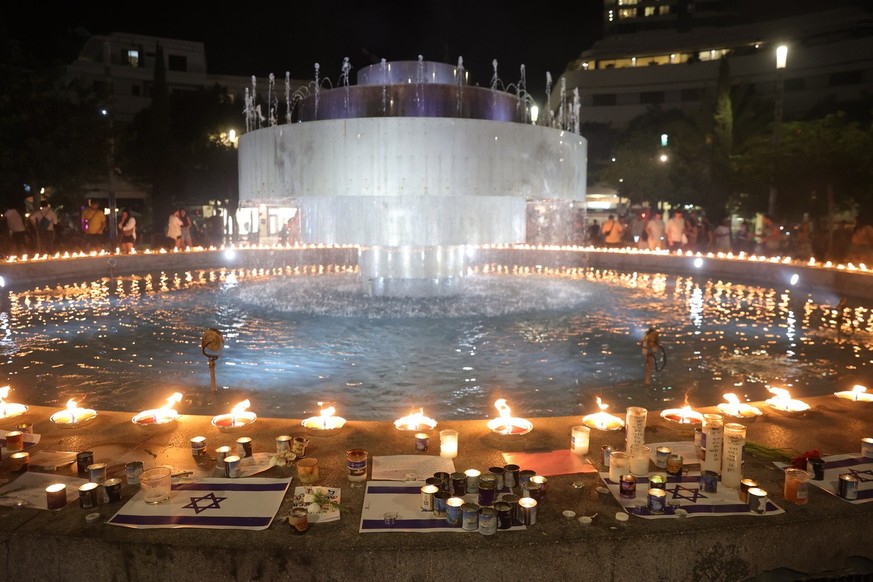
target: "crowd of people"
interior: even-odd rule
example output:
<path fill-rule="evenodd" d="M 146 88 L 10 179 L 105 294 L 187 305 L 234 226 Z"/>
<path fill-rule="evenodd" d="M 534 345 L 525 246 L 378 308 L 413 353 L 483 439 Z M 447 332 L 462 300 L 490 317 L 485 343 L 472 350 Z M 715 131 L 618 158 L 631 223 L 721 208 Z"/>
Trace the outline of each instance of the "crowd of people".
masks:
<path fill-rule="evenodd" d="M 43 201 L 37 209 L 28 212 L 24 204 L 7 206 L 0 215 L 0 256 L 4 257 L 65 252 L 110 250 L 109 215 L 97 200 L 92 200 L 77 214 L 57 213 L 47 201 Z M 199 225 L 185 208 L 175 209 L 169 217 L 164 237 L 155 237 L 143 231 L 143 225 L 139 223 L 131 210 L 122 207 L 117 214 L 117 237 L 114 244 L 122 254 L 132 253 L 137 248 L 174 248 L 183 249 L 196 246 L 221 246 L 225 236 L 224 220 L 219 210 Z"/>
<path fill-rule="evenodd" d="M 633 247 L 654 250 L 745 253 L 767 256 L 788 256 L 804 260 L 811 258 L 841 262 L 851 262 L 873 265 L 873 215 L 861 211 L 853 222 L 839 221 L 830 229 L 826 217 L 816 227 L 808 217 L 795 224 L 781 224 L 772 216 L 764 214 L 757 229 L 755 221 L 741 219 L 735 226 L 728 216 L 714 225 L 702 214 L 677 209 L 665 215 L 660 209 L 649 212 L 619 216 L 612 214 L 600 225 L 594 219 L 586 227 L 587 244 L 602 245 L 606 247 Z"/>

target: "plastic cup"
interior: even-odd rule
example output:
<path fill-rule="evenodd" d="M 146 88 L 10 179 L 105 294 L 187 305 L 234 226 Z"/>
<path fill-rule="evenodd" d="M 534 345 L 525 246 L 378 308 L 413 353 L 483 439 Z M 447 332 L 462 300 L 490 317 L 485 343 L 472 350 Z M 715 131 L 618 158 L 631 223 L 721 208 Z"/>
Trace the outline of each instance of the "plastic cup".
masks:
<path fill-rule="evenodd" d="M 157 467 L 144 471 L 140 477 L 140 485 L 144 495 L 144 501 L 149 504 L 158 504 L 168 501 L 170 496 L 172 482 L 171 471 L 168 467 Z"/>

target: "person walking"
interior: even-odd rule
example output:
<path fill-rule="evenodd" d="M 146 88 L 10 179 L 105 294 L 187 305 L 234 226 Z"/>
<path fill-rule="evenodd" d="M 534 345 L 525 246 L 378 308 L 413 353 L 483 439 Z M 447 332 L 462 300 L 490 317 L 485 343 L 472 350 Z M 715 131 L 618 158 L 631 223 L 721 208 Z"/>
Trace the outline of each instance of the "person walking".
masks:
<path fill-rule="evenodd" d="M 104 233 L 106 229 L 107 223 L 105 215 L 97 200 L 91 200 L 88 207 L 81 213 L 82 227 L 86 236 L 86 249 L 89 251 L 98 251 L 103 249 Z"/>
<path fill-rule="evenodd" d="M 179 215 L 180 211 L 176 210 L 168 217 L 168 222 L 166 236 L 173 241 L 173 244 L 176 249 L 182 249 L 182 227 L 183 223 Z"/>
<path fill-rule="evenodd" d="M 681 210 L 676 210 L 671 219 L 666 223 L 665 232 L 668 250 L 682 251 L 687 243 L 687 239 L 685 233 L 685 222 Z"/>
<path fill-rule="evenodd" d="M 656 211 L 653 216 L 646 225 L 647 241 L 649 250 L 659 250 L 664 248 L 664 239 L 666 226 L 663 217 L 663 213 L 660 211 Z"/>
<path fill-rule="evenodd" d="M 131 215 L 129 210 L 125 208 L 121 210 L 121 215 L 119 219 L 119 230 L 121 234 L 121 250 L 122 254 L 130 254 L 133 250 L 133 246 L 136 239 L 136 219 Z"/>
<path fill-rule="evenodd" d="M 180 228 L 181 232 L 181 237 L 180 248 L 185 249 L 193 247 L 192 229 L 193 223 L 185 208 L 180 208 L 178 216 L 182 223 Z"/>
<path fill-rule="evenodd" d="M 37 252 L 49 254 L 54 251 L 55 243 L 55 227 L 58 222 L 58 217 L 47 201 L 42 201 L 40 205 L 40 209 L 32 213 L 29 219 L 33 226 L 36 233 L 37 247 Z"/>

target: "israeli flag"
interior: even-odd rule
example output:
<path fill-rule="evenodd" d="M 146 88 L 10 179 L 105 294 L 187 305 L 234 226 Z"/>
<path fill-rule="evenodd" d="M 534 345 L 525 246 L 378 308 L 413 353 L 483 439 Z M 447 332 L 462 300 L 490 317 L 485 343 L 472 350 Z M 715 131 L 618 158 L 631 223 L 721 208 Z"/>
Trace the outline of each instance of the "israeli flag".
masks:
<path fill-rule="evenodd" d="M 292 478 L 282 479 L 252 478 L 241 479 L 206 478 L 191 482 L 173 484 L 170 500 L 153 506 L 144 502 L 142 492 L 138 493 L 106 523 L 139 529 L 158 528 L 195 528 L 263 530 L 269 527 L 278 510 L 290 484 Z"/>

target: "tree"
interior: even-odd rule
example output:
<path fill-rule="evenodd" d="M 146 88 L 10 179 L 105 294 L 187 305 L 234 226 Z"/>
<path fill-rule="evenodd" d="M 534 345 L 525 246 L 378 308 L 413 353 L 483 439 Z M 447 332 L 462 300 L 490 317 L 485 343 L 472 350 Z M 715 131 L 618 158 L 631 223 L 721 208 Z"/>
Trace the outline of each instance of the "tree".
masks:
<path fill-rule="evenodd" d="M 93 93 L 63 79 L 62 68 L 43 65 L 16 51 L 4 51 L 4 58 L 0 65 L 0 85 L 3 89 L 0 99 L 0 148 L 4 152 L 0 159 L 0 190 L 10 202 L 20 203 L 26 195 L 25 187 L 33 194 L 44 190 L 55 208 L 72 210 L 81 199 L 83 184 L 101 179 L 107 172 L 106 162 L 108 126 L 100 121 L 99 106 Z"/>

